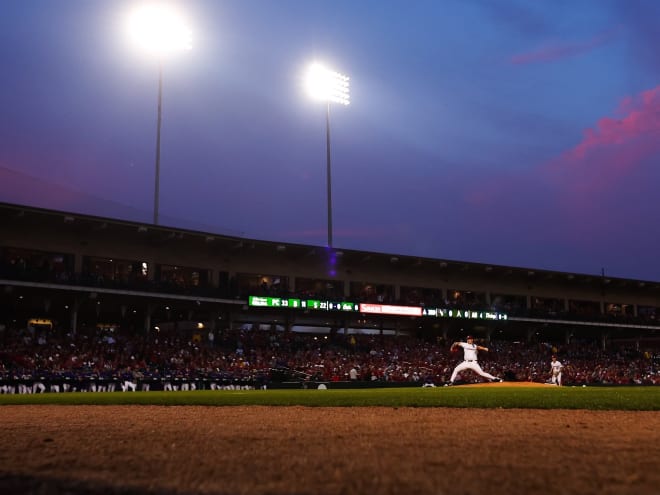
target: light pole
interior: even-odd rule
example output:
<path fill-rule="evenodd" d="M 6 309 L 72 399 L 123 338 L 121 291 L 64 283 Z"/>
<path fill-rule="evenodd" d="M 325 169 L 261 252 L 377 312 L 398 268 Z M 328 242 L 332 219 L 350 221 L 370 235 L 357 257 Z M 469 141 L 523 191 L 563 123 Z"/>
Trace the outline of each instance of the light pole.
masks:
<path fill-rule="evenodd" d="M 332 71 L 317 63 L 313 63 L 310 67 L 308 71 L 306 83 L 307 89 L 310 96 L 315 99 L 326 102 L 326 171 L 327 193 L 327 245 L 331 248 L 333 244 L 332 203 L 331 168 L 330 133 L 330 103 L 337 103 L 345 106 L 350 104 L 349 77 L 345 75 Z"/>
<path fill-rule="evenodd" d="M 159 225 L 159 194 L 160 172 L 160 153 L 161 141 L 163 58 L 170 53 L 190 50 L 192 46 L 192 35 L 190 30 L 179 13 L 165 5 L 153 3 L 141 6 L 131 13 L 128 24 L 129 34 L 137 45 L 147 54 L 157 57 L 159 66 L 158 71 L 157 129 L 156 140 L 155 175 L 153 224 Z"/>
<path fill-rule="evenodd" d="M 154 207 L 153 216 L 153 221 L 154 225 L 158 225 L 159 221 L 159 193 L 160 171 L 160 154 L 161 132 L 162 110 L 162 61 L 159 59 L 158 99 L 157 102 L 157 127 L 156 148 L 155 171 Z"/>

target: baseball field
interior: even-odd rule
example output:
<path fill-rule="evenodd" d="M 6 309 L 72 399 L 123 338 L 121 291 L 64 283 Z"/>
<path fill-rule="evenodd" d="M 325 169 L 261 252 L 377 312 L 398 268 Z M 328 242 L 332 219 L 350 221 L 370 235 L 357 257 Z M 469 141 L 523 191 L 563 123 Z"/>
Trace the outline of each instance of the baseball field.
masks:
<path fill-rule="evenodd" d="M 343 390 L 268 390 L 0 395 L 0 493 L 69 494 L 377 494 L 660 494 L 660 387 L 555 387 L 521 382 L 450 387 Z"/>

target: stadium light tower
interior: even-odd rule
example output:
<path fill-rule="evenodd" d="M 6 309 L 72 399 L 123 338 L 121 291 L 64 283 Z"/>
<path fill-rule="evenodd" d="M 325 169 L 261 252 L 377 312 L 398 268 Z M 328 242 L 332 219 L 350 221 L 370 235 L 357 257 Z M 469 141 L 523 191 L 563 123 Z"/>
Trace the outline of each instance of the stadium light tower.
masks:
<path fill-rule="evenodd" d="M 192 46 L 192 33 L 180 14 L 175 10 L 165 4 L 157 3 L 143 5 L 135 9 L 129 17 L 128 28 L 129 35 L 134 43 L 145 53 L 158 59 L 159 69 L 157 111 L 157 124 L 156 147 L 154 204 L 153 221 L 156 226 L 159 222 L 159 197 L 160 163 L 161 126 L 162 114 L 162 70 L 163 60 L 167 55 L 190 50 Z"/>
<path fill-rule="evenodd" d="M 314 99 L 325 102 L 327 106 L 326 111 L 326 135 L 327 211 L 328 247 L 332 247 L 333 243 L 332 212 L 331 162 L 330 141 L 330 104 L 335 103 L 348 106 L 350 104 L 349 77 L 326 68 L 322 65 L 318 63 L 313 63 L 308 70 L 306 81 L 306 87 L 309 95 Z"/>

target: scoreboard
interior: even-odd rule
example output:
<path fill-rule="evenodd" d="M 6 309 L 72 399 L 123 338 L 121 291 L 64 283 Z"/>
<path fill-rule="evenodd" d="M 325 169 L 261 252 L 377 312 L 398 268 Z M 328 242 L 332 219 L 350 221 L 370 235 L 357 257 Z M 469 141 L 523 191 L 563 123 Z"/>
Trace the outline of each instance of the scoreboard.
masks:
<path fill-rule="evenodd" d="M 351 302 L 340 302 L 325 300 L 303 299 L 282 298 L 272 297 L 249 296 L 249 306 L 256 307 L 285 308 L 334 311 L 355 312 L 359 312 L 359 305 Z"/>
<path fill-rule="evenodd" d="M 366 303 L 359 303 L 343 301 L 308 299 L 285 298 L 258 296 L 249 296 L 248 305 L 252 307 L 273 308 L 285 308 L 302 310 L 335 311 L 349 313 L 374 314 L 402 316 L 416 316 L 461 319 L 492 320 L 508 320 L 507 314 L 494 311 L 475 310 L 451 308 L 431 308 L 420 306 L 412 306 Z"/>

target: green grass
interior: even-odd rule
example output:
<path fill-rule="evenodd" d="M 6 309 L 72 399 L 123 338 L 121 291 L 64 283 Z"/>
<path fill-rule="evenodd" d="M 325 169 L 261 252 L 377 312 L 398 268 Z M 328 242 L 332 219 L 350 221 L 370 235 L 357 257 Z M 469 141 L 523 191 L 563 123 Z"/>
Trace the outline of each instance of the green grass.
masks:
<path fill-rule="evenodd" d="M 351 407 L 373 406 L 400 407 L 504 408 L 615 410 L 640 410 L 655 411 L 660 410 L 660 387 L 552 387 L 532 388 L 499 386 L 478 388 L 463 387 L 445 388 L 387 388 L 348 390 L 344 389 L 331 390 L 201 391 L 184 392 L 80 393 L 13 395 L 0 395 L 0 405 L 50 404 L 55 405 L 155 405 L 178 406 L 184 405 L 215 406 L 261 405 L 270 406 Z"/>

